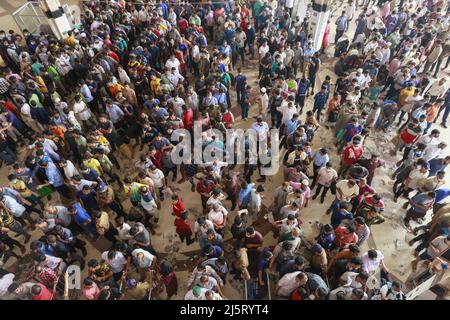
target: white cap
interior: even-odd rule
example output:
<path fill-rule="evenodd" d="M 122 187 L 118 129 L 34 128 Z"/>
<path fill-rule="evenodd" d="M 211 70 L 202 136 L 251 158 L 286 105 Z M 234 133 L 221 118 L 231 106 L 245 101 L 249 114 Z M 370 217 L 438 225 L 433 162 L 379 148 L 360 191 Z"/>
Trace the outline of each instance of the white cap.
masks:
<path fill-rule="evenodd" d="M 362 68 L 358 68 L 357 71 L 358 73 L 362 73 L 363 71 L 363 69 Z"/>
<path fill-rule="evenodd" d="M 262 87 L 261 90 L 262 93 L 266 93 L 266 88 Z"/>
<path fill-rule="evenodd" d="M 305 179 L 304 180 L 303 179 L 301 183 L 306 186 L 309 186 L 309 180 Z"/>

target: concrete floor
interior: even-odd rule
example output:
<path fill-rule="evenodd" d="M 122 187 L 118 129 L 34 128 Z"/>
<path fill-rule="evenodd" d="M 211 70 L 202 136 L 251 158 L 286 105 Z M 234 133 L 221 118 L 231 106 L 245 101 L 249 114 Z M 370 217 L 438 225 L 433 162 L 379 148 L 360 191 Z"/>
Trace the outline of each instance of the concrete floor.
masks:
<path fill-rule="evenodd" d="M 411 276 L 412 248 L 406 245 L 411 236 L 407 233 L 401 223 L 401 219 L 405 213 L 401 206 L 404 200 L 400 200 L 398 204 L 392 201 L 392 182 L 390 178 L 395 163 L 398 159 L 389 155 L 392 145 L 390 141 L 393 135 L 373 133 L 367 140 L 367 149 L 373 150 L 377 149 L 387 163 L 385 168 L 378 169 L 373 185 L 383 196 L 387 209 L 385 214 L 388 219 L 385 223 L 373 226 L 371 236 L 362 249 L 363 253 L 372 247 L 382 251 L 385 257 L 385 261 L 393 276 L 404 282 Z M 167 258 L 176 262 L 179 287 L 177 299 L 182 299 L 186 291 L 187 270 L 192 270 L 199 247 L 197 243 L 188 247 L 180 242 L 175 233 L 170 200 L 164 200 L 161 210 L 160 226 L 157 230 L 158 234 L 152 237 L 152 243 L 156 250 Z M 325 203 L 321 205 L 318 200 L 310 202 L 308 207 L 301 211 L 301 216 L 304 223 L 305 238 L 312 241 L 318 232 L 315 226 L 315 221 L 329 224 L 329 217 L 324 213 L 333 198 L 329 194 Z M 189 183 L 178 184 L 170 182 L 170 188 L 181 195 L 190 214 L 190 220 L 193 226 L 194 218 L 201 213 L 200 196 L 196 193 L 191 192 Z M 338 164 L 339 160 L 333 141 L 334 137 L 333 133 L 322 126 L 316 133 L 313 143 L 313 151 L 325 146 L 329 148 L 333 163 Z M 317 81 L 317 87 L 323 81 L 326 75 L 330 75 L 335 83 L 336 76 L 333 72 L 333 48 L 329 46 L 322 58 L 322 66 Z M 263 201 L 264 205 L 268 207 L 273 202 L 272 191 L 282 183 L 282 169 L 278 174 L 269 178 L 264 185 L 266 192 Z M 242 284 L 234 281 L 225 286 L 224 293 L 229 299 L 242 299 Z M 101 252 L 109 247 L 108 241 L 99 241 L 95 245 L 88 244 L 88 255 L 86 262 L 91 258 L 98 258 Z M 256 78 L 257 61 L 252 61 L 243 65 L 243 70 L 251 85 Z M 125 174 L 134 172 L 133 164 L 119 158 L 120 162 L 126 167 L 120 172 Z M 254 120 L 243 121 L 238 117 L 236 127 L 244 129 L 250 127 Z M 0 170 L 0 185 L 4 185 L 9 168 L 3 166 Z M 0 28 L 10 28 L 9 16 L 2 16 L 0 20 Z M 275 241 L 271 233 L 266 233 L 265 238 L 265 245 L 273 245 Z M 441 130 L 443 139 L 449 141 L 450 130 L 437 126 Z M 257 116 L 257 106 L 250 108 L 250 117 Z M 306 102 L 306 110 L 310 110 L 312 106 L 312 96 Z M 355 27 L 353 22 L 347 34 L 352 35 Z M 39 237 L 43 234 L 37 231 L 33 233 L 33 239 Z M 23 1 L 6 0 L 10 3 L 19 5 Z M 21 268 L 14 263 L 16 259 L 12 258 L 9 264 L 13 263 L 19 272 Z M 230 214 L 229 221 L 233 221 L 236 210 Z M 11 7 L 5 6 L 3 0 L 0 6 L 11 11 Z M 135 158 L 139 158 L 139 152 L 135 149 Z M 231 234 L 227 232 L 225 239 L 231 238 Z M 231 206 L 229 202 L 225 202 L 228 210 Z M 329 37 L 334 40 L 334 30 Z M 56 195 L 52 202 L 59 202 Z M 398 239 L 400 244 L 397 248 L 395 243 Z M 334 27 L 335 16 L 331 22 Z M 299 117 L 304 120 L 305 115 Z M 233 95 L 232 102 L 236 101 Z M 71 5 L 75 1 L 69 1 Z M 131 206 L 127 202 L 126 207 Z"/>

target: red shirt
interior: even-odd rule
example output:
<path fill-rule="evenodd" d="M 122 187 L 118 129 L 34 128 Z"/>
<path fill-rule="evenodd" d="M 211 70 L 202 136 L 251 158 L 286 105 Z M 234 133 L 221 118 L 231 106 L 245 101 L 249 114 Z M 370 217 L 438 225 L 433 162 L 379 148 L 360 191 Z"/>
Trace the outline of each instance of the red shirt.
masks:
<path fill-rule="evenodd" d="M 211 182 L 206 186 L 205 186 L 203 181 L 199 181 L 197 184 L 196 188 L 198 193 L 203 194 L 201 193 L 205 193 L 209 194 L 215 188 L 215 184 L 212 182 Z M 203 197 L 207 198 L 210 196 L 206 196 L 200 195 Z"/>
<path fill-rule="evenodd" d="M 120 62 L 120 58 L 119 57 L 114 51 L 110 50 L 108 53 L 109 56 L 117 62 Z"/>
<path fill-rule="evenodd" d="M 157 168 L 162 169 L 162 152 L 158 150 L 156 150 L 155 154 L 150 156 L 150 158 L 153 163 Z"/>
<path fill-rule="evenodd" d="M 356 233 L 354 233 L 346 234 L 347 230 L 348 229 L 344 226 L 340 226 L 335 229 L 335 243 L 338 248 L 343 248 L 351 244 L 356 244 L 358 241 L 358 237 Z"/>
<path fill-rule="evenodd" d="M 177 234 L 186 236 L 191 235 L 192 235 L 192 231 L 188 220 L 184 220 L 178 217 L 177 217 L 174 222 L 175 227 L 176 225 L 176 230 Z"/>
<path fill-rule="evenodd" d="M 38 285 L 41 289 L 41 290 L 40 294 L 32 297 L 32 300 L 51 300 L 53 299 L 53 295 L 51 291 L 41 283 L 37 283 L 36 285 Z"/>
<path fill-rule="evenodd" d="M 400 135 L 401 138 L 405 144 L 411 144 L 415 142 L 419 136 L 420 135 L 415 132 L 414 132 L 408 128 L 406 127 L 402 132 Z"/>
<path fill-rule="evenodd" d="M 192 109 L 190 107 L 188 110 L 187 109 L 183 115 L 183 120 L 184 128 L 188 130 L 189 130 L 193 129 L 194 123 L 194 114 Z"/>
<path fill-rule="evenodd" d="M 189 25 L 187 20 L 185 19 L 182 19 L 178 20 L 178 26 L 181 34 L 185 34 L 187 29 L 188 29 Z"/>
<path fill-rule="evenodd" d="M 364 150 L 363 147 L 359 146 L 350 145 L 345 148 L 343 152 L 342 159 L 343 163 L 349 165 L 356 163 L 363 153 Z"/>
<path fill-rule="evenodd" d="M 176 204 L 172 205 L 172 209 L 174 214 L 178 217 L 180 217 L 182 213 L 186 211 L 186 210 L 181 197 L 178 197 L 178 200 Z"/>
<path fill-rule="evenodd" d="M 232 113 L 231 112 L 227 112 L 223 114 L 222 119 L 223 123 L 224 123 L 226 128 L 231 128 L 231 127 L 234 122 L 234 117 Z"/>

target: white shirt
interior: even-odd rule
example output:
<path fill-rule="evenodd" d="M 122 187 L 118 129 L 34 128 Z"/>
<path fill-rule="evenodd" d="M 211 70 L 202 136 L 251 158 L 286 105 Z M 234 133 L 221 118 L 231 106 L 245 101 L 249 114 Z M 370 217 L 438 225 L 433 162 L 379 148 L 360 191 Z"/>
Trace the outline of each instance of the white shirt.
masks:
<path fill-rule="evenodd" d="M 424 92 L 428 93 L 431 96 L 436 96 L 440 97 L 441 96 L 447 91 L 448 85 L 447 86 L 448 81 L 441 85 L 438 83 L 441 81 L 437 80 L 431 85 L 430 84 L 429 90 Z"/>
<path fill-rule="evenodd" d="M 8 288 L 13 282 L 13 280 L 15 276 L 13 273 L 7 273 L 9 274 L 5 274 L 0 280 L 0 297 L 4 295 L 8 292 Z"/>
<path fill-rule="evenodd" d="M 293 8 L 294 4 L 294 0 L 286 0 L 285 3 L 285 7 L 288 8 Z"/>
<path fill-rule="evenodd" d="M 79 118 L 83 121 L 89 120 L 91 118 L 91 114 L 85 103 L 82 101 L 78 102 L 75 102 L 73 108 L 73 112 L 76 114 L 78 114 Z"/>
<path fill-rule="evenodd" d="M 261 99 L 262 109 L 263 113 L 267 111 L 268 111 L 269 107 L 269 98 L 267 94 L 268 93 L 265 93 L 261 95 Z"/>
<path fill-rule="evenodd" d="M 292 117 L 297 111 L 294 105 L 291 106 L 293 107 L 288 107 L 287 103 L 286 105 L 282 105 L 278 107 L 277 108 L 278 111 L 282 113 L 282 123 L 284 124 L 288 122 L 288 121 L 292 119 Z"/>
<path fill-rule="evenodd" d="M 151 171 L 148 173 L 150 178 L 152 179 L 155 185 L 155 187 L 160 188 L 164 186 L 164 177 L 165 179 L 163 172 L 159 169 L 155 169 L 155 171 L 153 172 Z"/>
<path fill-rule="evenodd" d="M 178 73 L 179 73 L 180 70 L 179 69 L 180 63 L 178 59 L 176 58 L 173 59 L 175 60 L 168 59 L 166 62 L 165 67 L 169 70 L 173 69 L 171 68 L 174 67 L 175 67 Z"/>
<path fill-rule="evenodd" d="M 106 251 L 102 253 L 102 259 L 108 263 L 113 273 L 118 273 L 122 271 L 127 261 L 124 256 L 121 252 L 116 252 L 116 256 L 111 260 L 108 259 L 108 252 L 110 251 Z"/>
<path fill-rule="evenodd" d="M 427 171 L 424 173 L 421 172 L 420 169 L 415 169 L 410 172 L 409 177 L 410 180 L 407 187 L 415 190 L 419 188 L 419 182 L 423 179 L 428 177 L 429 173 L 429 171 Z"/>
<path fill-rule="evenodd" d="M 278 282 L 278 294 L 279 296 L 288 298 L 297 287 L 299 286 L 296 280 L 297 275 L 302 271 L 297 271 L 295 272 L 289 273 L 284 275 Z"/>
<path fill-rule="evenodd" d="M 208 215 L 208 219 L 217 225 L 221 225 L 224 223 L 225 219 L 228 214 L 228 211 L 222 206 L 220 206 L 218 210 L 219 211 L 214 211 L 214 209 L 211 210 Z"/>
<path fill-rule="evenodd" d="M 64 206 L 55 206 L 56 210 L 57 210 L 56 217 L 57 218 L 62 221 L 65 223 L 62 225 L 67 226 L 71 224 L 72 218 L 68 211 L 68 209 Z"/>
<path fill-rule="evenodd" d="M 433 159 L 438 157 L 442 154 L 443 150 L 444 149 L 439 148 L 437 143 L 433 145 L 428 145 L 426 149 L 422 158 L 427 162 Z"/>
<path fill-rule="evenodd" d="M 31 117 L 31 108 L 29 104 L 28 103 L 24 103 L 21 108 L 21 114 L 26 116 L 27 117 Z"/>
<path fill-rule="evenodd" d="M 58 268 L 62 261 L 62 259 L 57 257 L 54 257 L 49 255 L 45 255 L 45 259 L 44 263 L 47 267 L 52 269 L 55 270 Z"/>
<path fill-rule="evenodd" d="M 156 257 L 149 252 L 143 249 L 138 248 L 138 249 L 133 250 L 132 253 L 131 253 L 134 258 L 137 258 L 137 255 L 141 253 L 145 256 L 144 257 L 142 260 L 138 260 L 140 265 L 138 266 L 141 267 L 150 267 L 154 259 Z"/>
<path fill-rule="evenodd" d="M 15 200 L 15 199 L 7 195 L 3 195 L 3 199 L 2 200 L 5 204 L 6 207 L 10 210 L 12 215 L 15 217 L 21 217 L 24 212 L 25 212 L 26 208 Z"/>
<path fill-rule="evenodd" d="M 78 175 L 80 175 L 79 171 L 77 169 L 74 165 L 70 160 L 67 160 L 67 166 L 63 168 L 66 178 L 70 180 L 73 176 Z"/>
<path fill-rule="evenodd" d="M 127 240 L 131 238 L 132 237 L 128 235 L 129 231 L 131 228 L 132 227 L 128 224 L 124 222 L 122 226 L 123 227 L 117 228 L 116 229 L 118 233 L 118 236 L 120 240 Z"/>
<path fill-rule="evenodd" d="M 262 46 L 259 48 L 259 52 L 260 58 L 261 59 L 265 56 L 268 51 L 269 53 L 269 47 L 267 44 L 266 46 Z"/>
<path fill-rule="evenodd" d="M 368 257 L 368 253 L 366 253 L 361 257 L 362 263 L 362 267 L 363 271 L 370 273 L 377 270 L 379 267 L 381 262 L 384 258 L 384 255 L 378 250 L 376 250 L 377 254 L 377 256 L 375 259 L 371 259 Z"/>
<path fill-rule="evenodd" d="M 81 179 L 79 183 L 75 184 L 76 183 L 70 183 L 77 191 L 81 191 L 85 185 L 86 185 L 90 187 L 95 183 L 93 181 L 85 180 L 86 179 Z"/>
<path fill-rule="evenodd" d="M 261 141 L 267 138 L 267 133 L 268 133 L 270 129 L 267 123 L 263 121 L 263 122 L 260 123 L 256 122 L 252 124 L 251 128 L 256 131 L 256 132 L 258 136 L 258 140 Z"/>
<path fill-rule="evenodd" d="M 318 174 L 318 183 L 321 185 L 328 187 L 332 184 L 331 183 L 332 180 L 338 178 L 336 170 L 332 168 L 323 167 L 319 169 Z"/>
<path fill-rule="evenodd" d="M 445 235 L 443 236 L 439 236 L 434 239 L 431 243 L 433 246 L 437 248 L 437 251 L 436 251 L 430 246 L 428 247 L 427 252 L 432 258 L 436 258 L 437 257 L 447 249 L 449 248 L 449 246 L 446 242 L 446 240 L 447 236 Z"/>
<path fill-rule="evenodd" d="M 359 192 L 359 187 L 356 183 L 353 187 L 350 188 L 348 185 L 348 180 L 340 180 L 336 185 L 336 187 L 340 189 L 342 193 L 342 195 L 341 197 L 337 191 L 336 196 L 338 199 L 339 200 L 343 200 L 347 201 L 350 200 L 350 196 L 353 194 L 358 194 Z"/>

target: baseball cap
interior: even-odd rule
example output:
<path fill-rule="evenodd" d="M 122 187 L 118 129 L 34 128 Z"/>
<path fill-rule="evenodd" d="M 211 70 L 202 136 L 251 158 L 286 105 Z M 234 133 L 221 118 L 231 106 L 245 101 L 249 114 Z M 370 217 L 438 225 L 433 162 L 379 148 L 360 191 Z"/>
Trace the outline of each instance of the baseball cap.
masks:
<path fill-rule="evenodd" d="M 105 183 L 102 182 L 99 184 L 98 191 L 102 193 L 106 191 L 107 189 L 107 187 Z"/>
<path fill-rule="evenodd" d="M 263 93 L 267 93 L 265 92 L 267 91 L 265 87 L 262 87 L 260 91 Z"/>
<path fill-rule="evenodd" d="M 197 296 L 201 294 L 201 288 L 197 285 L 195 286 L 194 286 L 192 290 L 193 294 Z"/>
<path fill-rule="evenodd" d="M 128 279 L 126 283 L 127 287 L 130 288 L 135 288 L 137 285 L 137 281 L 134 279 Z"/>
<path fill-rule="evenodd" d="M 322 246 L 319 244 L 315 244 L 311 247 L 311 251 L 314 253 L 320 253 L 322 250 Z"/>
<path fill-rule="evenodd" d="M 309 180 L 305 179 L 304 180 L 303 179 L 301 183 L 306 186 L 309 186 Z"/>

